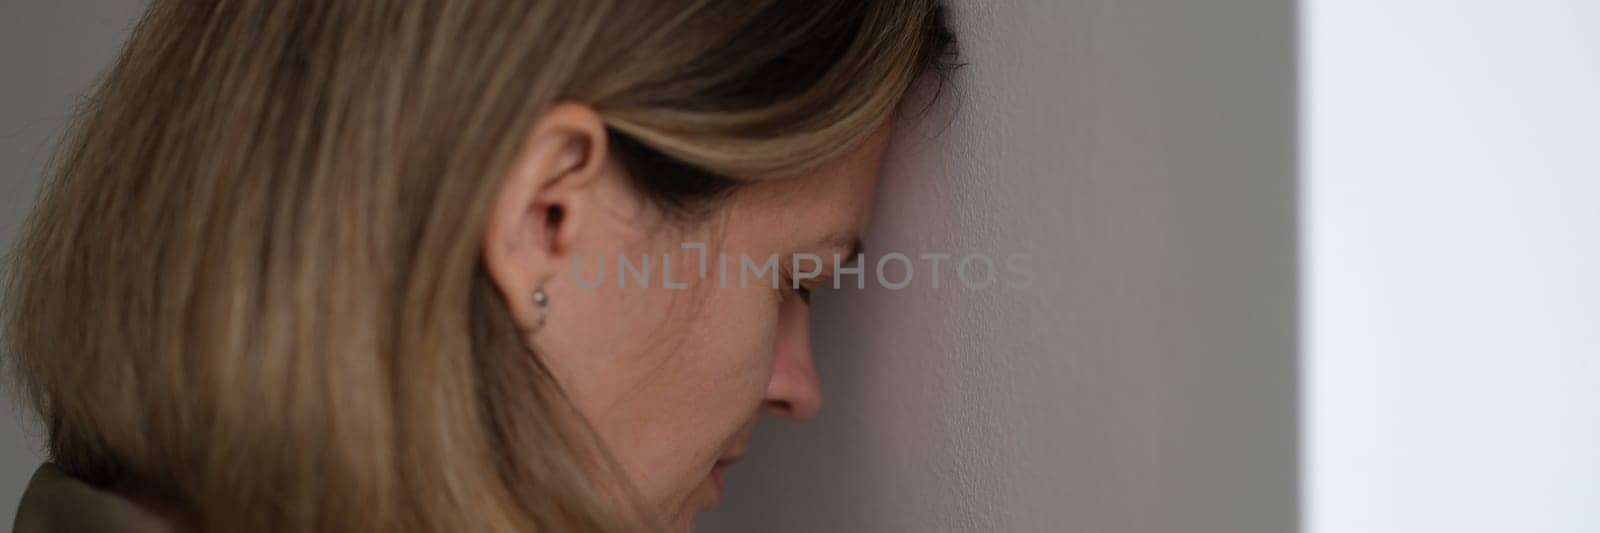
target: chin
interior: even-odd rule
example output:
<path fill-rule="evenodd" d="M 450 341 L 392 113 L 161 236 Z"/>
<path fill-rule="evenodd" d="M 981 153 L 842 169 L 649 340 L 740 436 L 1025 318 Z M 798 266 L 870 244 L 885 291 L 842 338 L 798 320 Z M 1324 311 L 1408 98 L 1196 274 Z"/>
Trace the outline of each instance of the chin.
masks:
<path fill-rule="evenodd" d="M 695 487 L 691 491 L 682 501 L 681 507 L 669 516 L 667 522 L 667 531 L 680 532 L 693 531 L 696 520 L 703 514 L 715 508 L 721 499 L 720 488 L 715 480 L 708 477 Z"/>

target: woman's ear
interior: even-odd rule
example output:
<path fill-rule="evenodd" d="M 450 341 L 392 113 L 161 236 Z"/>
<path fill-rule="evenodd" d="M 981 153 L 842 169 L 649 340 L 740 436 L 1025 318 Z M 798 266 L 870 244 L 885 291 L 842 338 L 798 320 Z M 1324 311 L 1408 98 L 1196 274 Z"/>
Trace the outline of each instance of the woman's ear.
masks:
<path fill-rule="evenodd" d="M 592 212 L 597 182 L 606 165 L 606 137 L 604 121 L 590 108 L 578 103 L 562 102 L 550 107 L 532 129 L 503 178 L 488 214 L 483 242 L 483 264 L 505 300 L 516 323 L 526 331 L 540 322 L 540 313 L 532 295 L 560 271 L 560 264 L 570 253 L 586 219 L 597 215 Z"/>

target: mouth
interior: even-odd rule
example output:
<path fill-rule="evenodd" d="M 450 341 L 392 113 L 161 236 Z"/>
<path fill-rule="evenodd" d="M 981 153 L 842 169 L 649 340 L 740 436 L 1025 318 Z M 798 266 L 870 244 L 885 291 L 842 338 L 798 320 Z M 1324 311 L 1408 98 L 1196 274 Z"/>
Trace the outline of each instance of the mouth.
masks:
<path fill-rule="evenodd" d="M 742 459 L 743 453 L 741 452 L 727 455 L 716 461 L 711 470 L 710 477 L 715 492 L 716 500 L 720 501 L 725 486 L 724 469 L 732 465 Z"/>

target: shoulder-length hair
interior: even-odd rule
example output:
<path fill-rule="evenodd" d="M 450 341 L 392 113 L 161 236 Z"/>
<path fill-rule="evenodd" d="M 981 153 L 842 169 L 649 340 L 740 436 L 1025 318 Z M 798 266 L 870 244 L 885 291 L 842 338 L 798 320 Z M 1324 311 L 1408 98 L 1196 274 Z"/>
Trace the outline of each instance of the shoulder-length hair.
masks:
<path fill-rule="evenodd" d="M 522 140 L 546 108 L 558 101 L 584 102 L 602 115 L 615 153 L 643 193 L 675 209 L 707 201 L 743 181 L 799 173 L 848 152 L 891 113 L 916 75 L 939 63 L 951 40 L 934 0 L 661 0 L 157 1 L 149 8 L 116 62 L 84 103 L 9 263 L 4 311 L 8 369 L 46 428 L 50 459 L 77 478 L 170 502 L 191 528 L 239 531 L 530 531 L 621 530 L 642 523 L 607 496 L 595 474 L 614 464 L 518 333 L 479 263 L 486 210 Z"/>

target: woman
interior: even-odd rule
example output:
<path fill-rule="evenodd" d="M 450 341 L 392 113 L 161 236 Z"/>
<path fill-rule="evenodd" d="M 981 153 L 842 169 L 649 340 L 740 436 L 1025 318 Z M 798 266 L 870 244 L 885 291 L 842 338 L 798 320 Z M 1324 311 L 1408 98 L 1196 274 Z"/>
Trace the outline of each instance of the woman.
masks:
<path fill-rule="evenodd" d="M 747 1 L 438 0 L 406 2 L 155 2 L 83 110 L 9 266 L 6 309 L 9 369 L 45 424 L 50 462 L 37 474 L 19 513 L 19 530 L 113 529 L 263 531 L 684 531 L 722 492 L 721 468 L 739 458 L 759 413 L 805 420 L 820 402 L 806 337 L 808 292 L 788 265 L 799 254 L 843 255 L 858 243 L 893 115 L 911 80 L 943 59 L 950 40 L 934 0 Z M 779 260 L 749 283 L 720 283 L 705 256 Z M 616 261 L 655 259 L 645 287 Z"/>

